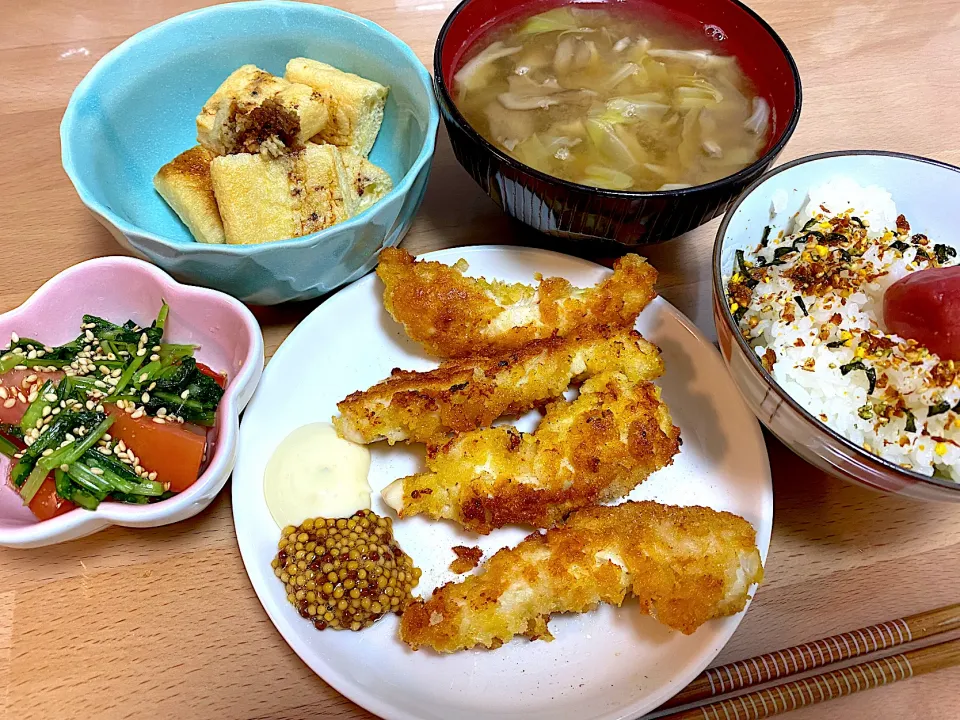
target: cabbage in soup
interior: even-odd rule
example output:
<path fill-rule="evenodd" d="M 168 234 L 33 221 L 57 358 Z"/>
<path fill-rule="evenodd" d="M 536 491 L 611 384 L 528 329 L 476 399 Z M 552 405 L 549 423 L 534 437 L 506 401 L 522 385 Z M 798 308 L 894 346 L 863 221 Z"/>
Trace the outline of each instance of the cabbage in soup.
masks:
<path fill-rule="evenodd" d="M 757 95 L 735 59 L 703 48 L 697 36 L 668 25 L 601 10 L 571 6 L 554 9 L 500 28 L 485 39 L 454 76 L 455 102 L 466 119 L 486 139 L 516 159 L 542 172 L 573 182 L 614 190 L 657 191 L 700 185 L 733 174 L 756 160 L 765 148 L 770 112 L 768 103 Z"/>

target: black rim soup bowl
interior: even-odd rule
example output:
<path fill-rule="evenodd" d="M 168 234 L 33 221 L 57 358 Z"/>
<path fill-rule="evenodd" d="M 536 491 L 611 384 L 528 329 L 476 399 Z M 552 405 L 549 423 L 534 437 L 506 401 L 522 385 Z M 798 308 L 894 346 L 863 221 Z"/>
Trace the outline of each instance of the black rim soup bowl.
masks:
<path fill-rule="evenodd" d="M 434 52 L 434 82 L 439 105 L 457 160 L 489 196 L 509 215 L 548 235 L 569 240 L 611 241 L 630 247 L 666 241 L 719 216 L 740 193 L 770 167 L 791 136 L 799 120 L 802 96 L 799 72 L 785 44 L 767 23 L 738 0 L 613 0 L 589 5 L 609 5 L 620 11 L 653 12 L 702 35 L 704 47 L 735 56 L 759 93 L 771 106 L 769 139 L 761 157 L 737 173 L 707 184 L 684 189 L 649 192 L 607 190 L 566 181 L 540 172 L 505 154 L 475 131 L 456 107 L 451 90 L 455 73 L 483 37 L 498 26 L 556 7 L 571 4 L 560 0 L 518 3 L 514 0 L 464 0 L 449 16 L 442 27 Z"/>

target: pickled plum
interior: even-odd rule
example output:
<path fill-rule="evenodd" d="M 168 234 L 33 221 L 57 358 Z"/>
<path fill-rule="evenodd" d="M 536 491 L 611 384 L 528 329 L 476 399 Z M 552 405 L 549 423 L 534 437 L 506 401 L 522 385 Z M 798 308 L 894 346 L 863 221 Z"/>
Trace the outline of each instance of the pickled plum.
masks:
<path fill-rule="evenodd" d="M 884 320 L 887 331 L 916 341 L 944 359 L 960 360 L 960 266 L 943 268 L 933 268 L 914 272 L 901 279 L 888 288 L 884 296 Z"/>

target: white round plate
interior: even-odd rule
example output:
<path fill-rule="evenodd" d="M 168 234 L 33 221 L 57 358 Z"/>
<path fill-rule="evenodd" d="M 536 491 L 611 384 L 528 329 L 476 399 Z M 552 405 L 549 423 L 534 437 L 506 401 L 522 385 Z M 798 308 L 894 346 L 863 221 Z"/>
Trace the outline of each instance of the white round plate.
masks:
<path fill-rule="evenodd" d="M 274 449 L 291 430 L 312 421 L 330 421 L 337 401 L 386 377 L 394 367 L 423 370 L 436 366 L 382 308 L 382 283 L 370 274 L 328 299 L 298 326 L 271 359 L 243 419 L 232 493 L 235 527 L 246 570 L 265 610 L 288 644 L 320 676 L 342 694 L 380 716 L 391 719 L 442 720 L 477 718 L 513 718 L 531 720 L 634 718 L 655 708 L 695 677 L 719 652 L 741 621 L 740 615 L 710 622 L 688 637 L 640 614 L 634 601 L 584 614 L 555 616 L 550 625 L 554 642 L 517 638 L 495 651 L 473 650 L 442 656 L 428 649 L 412 652 L 397 636 L 398 617 L 391 615 L 363 632 L 316 631 L 285 599 L 285 590 L 269 566 L 280 534 L 265 505 L 262 489 L 263 470 Z M 770 539 L 773 508 L 769 465 L 759 426 L 735 389 L 717 351 L 680 312 L 659 297 L 641 314 L 636 328 L 662 349 L 667 373 L 658 381 L 684 442 L 672 466 L 658 472 L 631 494 L 630 499 L 651 499 L 679 505 L 697 504 L 738 513 L 754 525 L 764 560 Z M 455 248 L 423 256 L 450 264 L 462 257 L 470 263 L 469 274 L 530 283 L 534 275 L 561 276 L 582 287 L 594 285 L 611 271 L 582 259 L 538 249 L 486 246 Z M 418 591 L 427 597 L 438 584 L 457 578 L 448 569 L 454 545 L 480 545 L 486 558 L 501 547 L 516 545 L 530 530 L 509 527 L 480 538 L 447 524 L 417 517 L 394 523 L 397 541 L 423 571 Z M 372 446 L 370 481 L 374 494 L 373 511 L 389 514 L 378 493 L 390 481 L 417 471 L 422 462 L 423 446 L 400 447 Z M 533 429 L 535 412 L 518 423 L 522 430 Z"/>

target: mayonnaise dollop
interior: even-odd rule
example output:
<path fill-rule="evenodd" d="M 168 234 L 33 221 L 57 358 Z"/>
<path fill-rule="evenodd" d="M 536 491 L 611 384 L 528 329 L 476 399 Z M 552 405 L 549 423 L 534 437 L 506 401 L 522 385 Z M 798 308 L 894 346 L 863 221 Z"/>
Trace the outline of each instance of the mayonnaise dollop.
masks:
<path fill-rule="evenodd" d="M 297 526 L 305 519 L 314 517 L 335 518 L 348 517 L 360 510 L 371 508 L 371 490 L 368 480 L 370 456 L 367 448 L 340 438 L 331 423 L 318 422 L 301 426 L 289 434 L 275 450 L 264 471 L 264 495 L 268 509 L 276 523 L 282 528 L 290 525 Z"/>

